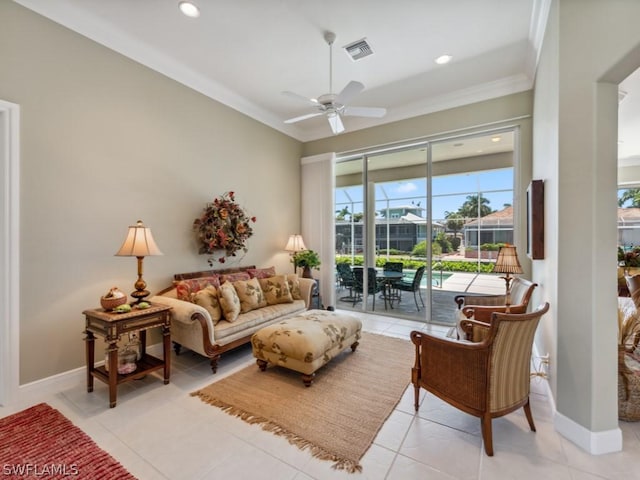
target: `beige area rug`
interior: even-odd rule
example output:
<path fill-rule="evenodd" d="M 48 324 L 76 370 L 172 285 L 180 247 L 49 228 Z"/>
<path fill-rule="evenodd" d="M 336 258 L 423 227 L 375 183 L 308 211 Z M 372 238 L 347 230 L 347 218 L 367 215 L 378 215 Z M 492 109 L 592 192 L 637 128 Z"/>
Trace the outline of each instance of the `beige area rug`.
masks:
<path fill-rule="evenodd" d="M 414 349 L 411 341 L 364 332 L 355 354 L 348 348 L 317 372 L 313 385 L 308 388 L 304 386 L 299 373 L 271 365 L 262 373 L 255 364 L 191 394 L 248 422 L 261 424 L 263 429 L 285 437 L 294 445 L 311 452 L 314 457 L 335 462 L 333 468 L 354 472 L 362 470 L 360 460 L 371 445 L 383 423 L 393 411 L 410 382 L 411 371 L 414 361 Z"/>

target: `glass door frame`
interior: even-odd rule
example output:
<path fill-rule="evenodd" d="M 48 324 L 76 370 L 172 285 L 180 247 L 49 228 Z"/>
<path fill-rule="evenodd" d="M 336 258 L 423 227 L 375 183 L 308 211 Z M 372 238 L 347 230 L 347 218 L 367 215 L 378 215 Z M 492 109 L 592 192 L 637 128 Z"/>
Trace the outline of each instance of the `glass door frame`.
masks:
<path fill-rule="evenodd" d="M 363 207 L 364 212 L 362 238 L 363 248 L 363 268 L 366 272 L 369 267 L 375 267 L 375 185 L 369 185 L 369 160 L 387 154 L 417 149 L 425 149 L 426 213 L 426 237 L 432 241 L 426 241 L 426 304 L 424 309 L 425 313 L 420 322 L 432 323 L 432 303 L 433 286 L 431 281 L 433 273 L 433 251 L 432 247 L 433 235 L 433 208 L 432 201 L 434 193 L 432 189 L 433 171 L 433 147 L 443 143 L 477 137 L 495 135 L 502 133 L 513 133 L 513 180 L 511 186 L 513 192 L 514 220 L 513 218 L 514 238 L 517 222 L 516 206 L 519 197 L 515 194 L 516 177 L 518 173 L 520 153 L 520 127 L 517 123 L 489 128 L 480 128 L 448 134 L 439 135 L 415 141 L 389 145 L 356 152 L 351 152 L 336 156 L 336 163 L 362 159 L 362 169 Z M 363 275 L 363 291 L 368 292 L 368 275 Z M 385 311 L 385 315 L 403 318 L 408 318 L 392 311 Z M 368 313 L 367 302 L 363 300 L 361 310 Z M 372 223 L 369 218 L 374 218 Z"/>

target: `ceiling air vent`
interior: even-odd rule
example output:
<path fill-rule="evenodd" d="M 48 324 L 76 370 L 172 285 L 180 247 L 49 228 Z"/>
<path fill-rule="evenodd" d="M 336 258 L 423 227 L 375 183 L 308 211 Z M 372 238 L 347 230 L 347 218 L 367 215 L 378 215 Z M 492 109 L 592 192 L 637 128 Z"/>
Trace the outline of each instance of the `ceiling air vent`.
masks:
<path fill-rule="evenodd" d="M 352 60 L 355 61 L 373 54 L 374 53 L 370 45 L 364 37 L 363 39 L 353 42 L 343 47 Z"/>

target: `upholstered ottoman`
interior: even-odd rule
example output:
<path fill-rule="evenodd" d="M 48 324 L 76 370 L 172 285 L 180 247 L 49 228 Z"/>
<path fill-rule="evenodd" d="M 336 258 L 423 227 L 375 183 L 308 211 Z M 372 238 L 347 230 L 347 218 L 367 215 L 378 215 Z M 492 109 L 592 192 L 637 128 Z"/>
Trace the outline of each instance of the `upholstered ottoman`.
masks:
<path fill-rule="evenodd" d="M 298 315 L 265 327 L 254 333 L 252 337 L 252 348 L 254 356 L 260 369 L 264 371 L 269 363 L 287 368 L 302 373 L 302 379 L 306 387 L 311 385 L 316 371 L 349 346 L 355 353 L 361 334 L 361 321 L 352 316 L 331 311 L 317 310 L 310 310 Z"/>

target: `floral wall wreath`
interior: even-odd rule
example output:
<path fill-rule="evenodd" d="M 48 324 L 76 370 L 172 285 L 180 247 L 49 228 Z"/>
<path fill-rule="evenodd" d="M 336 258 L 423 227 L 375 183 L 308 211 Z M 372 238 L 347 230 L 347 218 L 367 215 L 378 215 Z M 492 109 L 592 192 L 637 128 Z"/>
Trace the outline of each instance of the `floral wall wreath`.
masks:
<path fill-rule="evenodd" d="M 252 236 L 253 232 L 250 223 L 256 222 L 256 217 L 249 217 L 242 208 L 235 201 L 234 192 L 230 191 L 216 198 L 204 208 L 202 215 L 193 221 L 193 229 L 196 233 L 199 244 L 199 254 L 213 255 L 217 251 L 224 250 L 224 255 L 217 259 L 219 263 L 225 263 L 225 257 L 235 257 L 238 251 L 247 252 L 246 241 Z M 213 266 L 214 258 L 207 258 L 208 265 Z"/>

